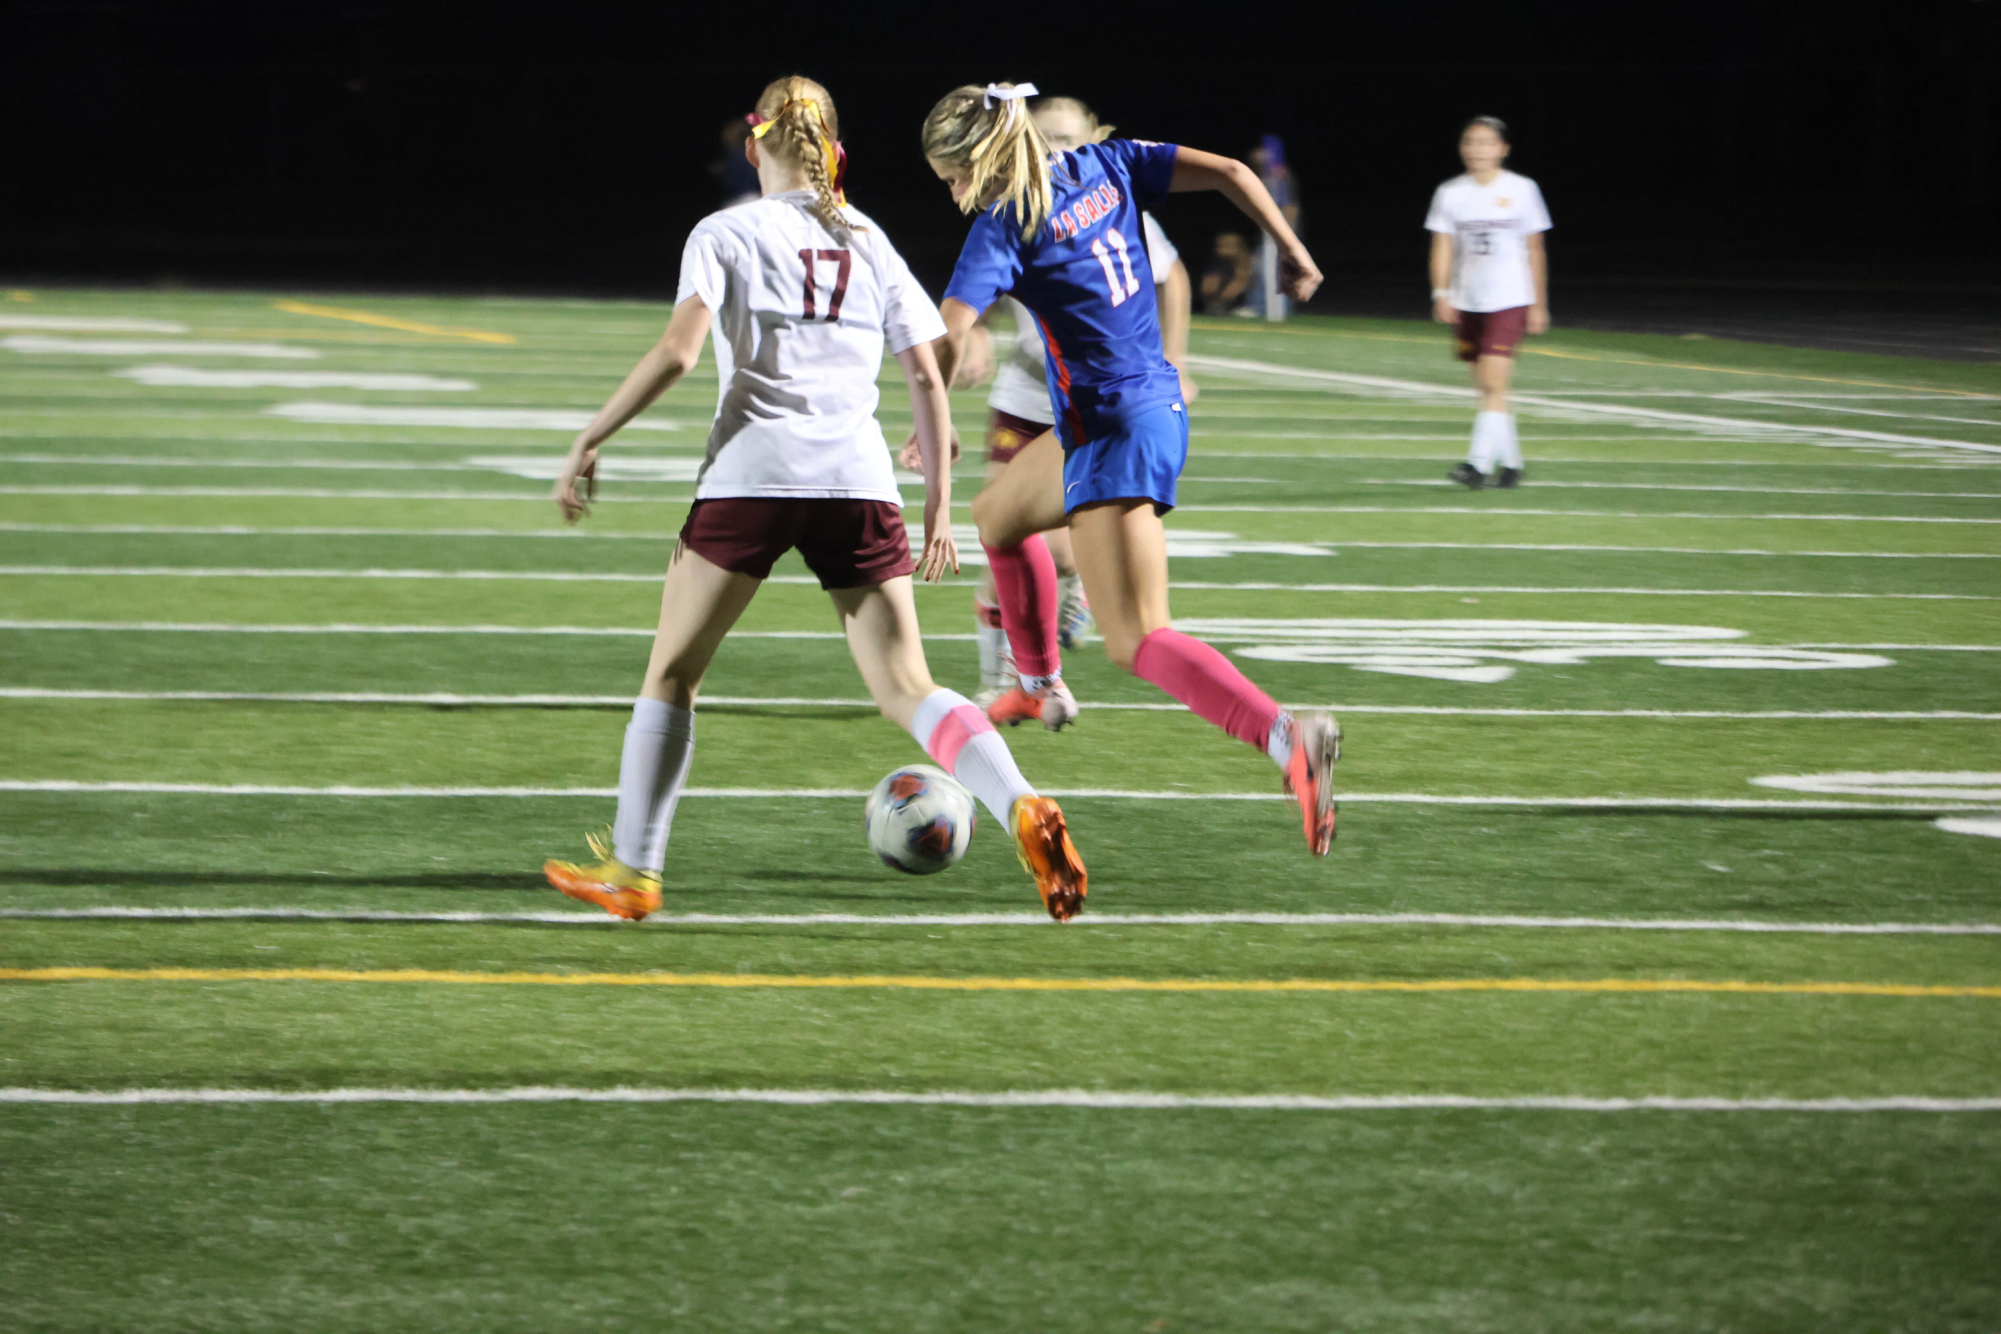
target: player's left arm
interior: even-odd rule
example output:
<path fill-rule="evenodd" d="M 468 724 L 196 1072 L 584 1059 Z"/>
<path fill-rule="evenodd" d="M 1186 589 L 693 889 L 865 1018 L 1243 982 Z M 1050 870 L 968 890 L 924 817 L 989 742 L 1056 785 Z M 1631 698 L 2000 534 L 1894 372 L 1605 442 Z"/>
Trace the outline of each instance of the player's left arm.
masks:
<path fill-rule="evenodd" d="M 1526 326 L 1528 334 L 1543 334 L 1549 327 L 1548 288 L 1548 268 L 1544 232 L 1531 232 L 1525 238 L 1528 257 L 1534 284 L 1535 300 L 1527 313 Z"/>
<path fill-rule="evenodd" d="M 596 491 L 595 468 L 600 448 L 607 439 L 640 414 L 697 363 L 712 322 L 710 309 L 700 296 L 689 296 L 676 306 L 661 340 L 648 351 L 583 431 L 575 438 L 554 486 L 553 496 L 566 522 L 573 523 L 585 516 Z M 584 495 L 579 497 L 575 484 L 584 482 Z"/>
<path fill-rule="evenodd" d="M 1179 145 L 1169 191 L 1174 192 L 1219 191 L 1272 237 L 1279 247 L 1283 283 L 1287 296 L 1305 302 L 1322 283 L 1321 272 L 1259 177 L 1245 162 Z"/>
<path fill-rule="evenodd" d="M 1163 349 L 1166 358 L 1179 374 L 1184 403 L 1192 403 L 1200 392 L 1188 373 L 1186 366 L 1192 302 L 1192 285 L 1185 265 L 1177 258 L 1170 266 L 1157 294 Z"/>

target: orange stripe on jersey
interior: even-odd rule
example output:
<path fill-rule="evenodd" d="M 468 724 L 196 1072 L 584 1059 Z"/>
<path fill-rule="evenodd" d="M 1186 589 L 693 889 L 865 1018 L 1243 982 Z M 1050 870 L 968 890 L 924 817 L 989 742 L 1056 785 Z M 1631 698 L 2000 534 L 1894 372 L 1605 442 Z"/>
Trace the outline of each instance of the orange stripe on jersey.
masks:
<path fill-rule="evenodd" d="M 1037 313 L 1031 311 L 1044 339 L 1045 345 L 1057 371 L 1057 382 L 1065 401 L 1065 420 L 1070 430 L 1072 448 L 1088 443 L 1088 437 L 1075 406 L 1070 397 L 1071 385 L 1071 376 L 1058 343 L 1045 320 Z"/>

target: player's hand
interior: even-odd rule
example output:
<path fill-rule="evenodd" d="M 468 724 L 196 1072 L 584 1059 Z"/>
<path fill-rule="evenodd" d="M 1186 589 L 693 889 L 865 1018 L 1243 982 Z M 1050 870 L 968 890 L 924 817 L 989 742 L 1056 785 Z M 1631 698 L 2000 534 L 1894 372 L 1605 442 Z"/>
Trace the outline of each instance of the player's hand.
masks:
<path fill-rule="evenodd" d="M 1293 300 L 1306 302 L 1323 282 L 1323 276 L 1303 245 L 1296 244 L 1281 254 L 1280 263 L 1282 286 L 1285 294 Z"/>
<path fill-rule="evenodd" d="M 1458 311 L 1452 307 L 1447 299 L 1441 298 L 1434 302 L 1432 319 L 1436 322 L 1450 325 L 1458 323 Z M 1531 325 L 1533 321 L 1532 313 L 1530 317 Z"/>
<path fill-rule="evenodd" d="M 954 387 L 976 386 L 984 383 L 992 377 L 996 369 L 992 335 L 985 327 L 975 325 L 969 333 L 954 378 Z"/>
<path fill-rule="evenodd" d="M 1532 335 L 1540 335 L 1546 333 L 1550 325 L 1549 311 L 1545 304 L 1537 303 L 1530 306 L 1526 316 L 1526 332 Z"/>
<path fill-rule="evenodd" d="M 922 456 L 917 437 L 914 432 L 898 452 L 897 461 L 906 471 L 922 474 L 923 470 Z M 950 442 L 950 464 L 956 464 L 960 461 L 962 450 L 956 430 L 953 430 Z"/>
<path fill-rule="evenodd" d="M 927 522 L 923 555 L 918 566 L 918 574 L 922 582 L 935 584 L 941 581 L 947 570 L 956 575 L 960 569 L 958 553 L 948 523 L 942 523 L 934 527 Z"/>
<path fill-rule="evenodd" d="M 1176 367 L 1184 406 L 1192 405 L 1199 396 L 1200 390 L 1197 384 L 1185 370 Z"/>
<path fill-rule="evenodd" d="M 599 452 L 597 446 L 586 445 L 581 436 L 573 446 L 554 485 L 552 495 L 566 523 L 573 524 L 588 514 L 590 503 L 596 499 L 597 480 L 595 471 Z M 578 494 L 578 482 L 583 483 L 583 495 Z"/>

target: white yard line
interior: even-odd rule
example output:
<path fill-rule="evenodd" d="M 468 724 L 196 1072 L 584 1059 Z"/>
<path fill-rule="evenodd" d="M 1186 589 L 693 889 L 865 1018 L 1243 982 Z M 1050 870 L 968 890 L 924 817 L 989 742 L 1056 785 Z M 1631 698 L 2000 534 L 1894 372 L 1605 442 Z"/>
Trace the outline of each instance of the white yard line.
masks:
<path fill-rule="evenodd" d="M 554 529 L 449 528 L 132 524 L 74 524 L 0 521 L 0 532 L 94 535 L 288 536 L 552 539 L 569 541 L 614 540 L 669 542 L 677 540 L 673 531 L 620 532 L 594 528 Z M 1315 541 L 1315 545 L 1336 549 L 1512 551 L 1819 558 L 1988 560 L 2001 559 L 2001 553 L 1957 552 L 1891 552 L 1674 547 L 1552 543 L 1332 541 Z M 412 471 L 431 466 L 410 464 Z"/>
<path fill-rule="evenodd" d="M 0 464 L 40 466 L 78 466 L 126 468 L 243 468 L 265 470 L 328 470 L 374 472 L 476 472 L 489 474 L 505 470 L 490 462 L 327 459 L 270 458 L 214 458 L 179 456 L 75 455 L 38 453 L 0 454 Z M 560 460 L 545 460 L 543 455 L 523 454 L 519 458 L 523 466 L 548 461 L 553 468 Z M 675 456 L 670 462 L 694 461 L 686 456 Z"/>
<path fill-rule="evenodd" d="M 1538 489 L 1577 489 L 1732 493 L 1746 494 L 1853 496 L 1879 498 L 2001 499 L 2001 493 L 1862 490 L 1847 488 L 1789 488 L 1700 484 L 1679 484 L 1650 481 L 1640 482 L 1552 481 L 1538 478 L 1524 485 Z M 1373 478 L 1359 480 L 1361 485 L 1449 488 L 1461 485 L 1448 479 L 1396 479 Z M 1183 478 L 1182 481 L 1279 481 L 1275 479 Z"/>
<path fill-rule="evenodd" d="M 1510 396 L 1516 405 L 1549 409 L 1562 413 L 1607 416 L 1630 421 L 1655 422 L 1754 435 L 1777 434 L 1826 438 L 1839 443 L 1908 445 L 2001 455 L 2001 446 L 1951 439 L 1678 412 L 1618 404 L 1596 403 L 1516 393 Z M 1468 387 L 1295 367 L 1259 361 L 1191 355 L 1188 360 L 1192 368 L 1218 373 L 1268 377 L 1331 388 L 1470 400 L 1477 392 Z"/>
<path fill-rule="evenodd" d="M 1804 396 L 1788 395 L 1751 396 L 1741 395 L 1735 400 L 1786 409 L 1809 410 L 1896 419 L 1982 426 L 1992 429 L 2001 428 L 2001 421 L 1991 418 L 1971 418 L 1933 414 L 1862 408 L 1847 404 L 1793 401 Z"/>
<path fill-rule="evenodd" d="M 1131 1091 L 1053 1090 L 982 1092 L 960 1091 L 613 1088 L 595 1089 L 541 1086 L 474 1089 L 340 1087 L 322 1090 L 276 1090 L 237 1088 L 143 1088 L 90 1091 L 0 1087 L 0 1103 L 58 1105 L 261 1104 L 351 1104 L 394 1103 L 487 1105 L 522 1103 L 710 1103 L 794 1106 L 862 1105 L 1023 1109 L 1069 1108 L 1113 1110 L 1308 1111 L 1328 1112 L 1457 1110 L 1596 1112 L 1962 1113 L 2001 1111 L 2001 1097 L 1961 1098 L 1908 1095 L 1845 1098 L 1599 1097 L 1552 1095 L 1494 1096 L 1443 1094 L 1327 1095 L 1297 1094 L 1184 1094 Z"/>
<path fill-rule="evenodd" d="M 1386 506 L 1193 504 L 1177 506 L 1177 513 L 1330 514 L 1387 514 L 1400 515 L 1441 514 L 1504 517 L 1605 518 L 1652 520 L 1789 521 L 1822 521 L 1963 524 L 2001 524 L 2001 518 L 1975 518 L 1887 515 L 1777 513 L 1644 512 L 1535 509 L 1514 507 L 1452 506 Z"/>
<path fill-rule="evenodd" d="M 1878 812 L 1919 815 L 1994 810 L 1994 802 L 1795 800 L 1723 798 L 1514 796 L 1405 793 L 1343 793 L 1338 794 L 1343 803 L 1479 807 L 1637 810 Z M 87 794 L 139 794 L 407 799 L 411 798 L 616 798 L 617 788 L 365 786 L 334 785 L 326 786 L 14 779 L 0 781 L 0 791 Z M 1291 802 L 1292 797 L 1272 792 L 1171 792 L 1134 790 L 1050 788 L 1044 794 L 1060 798 L 1153 801 L 1208 801 Z M 687 788 L 682 795 L 688 798 L 767 800 L 825 799 L 860 800 L 869 796 L 866 788 Z"/>
<path fill-rule="evenodd" d="M 355 568 L 351 569 L 231 567 L 0 565 L 0 577 L 184 578 L 193 579 L 344 579 L 424 581 L 488 581 L 658 583 L 663 576 L 658 572 L 515 571 Z M 2001 600 L 2001 595 L 1649 588 L 1610 586 L 1433 585 L 1171 581 L 1172 589 L 1204 591 L 1574 595 L 1613 595 L 1874 600 L 1978 601 Z M 791 576 L 789 581 L 818 584 L 807 576 Z M 768 582 L 788 582 L 787 576 L 778 576 Z"/>
<path fill-rule="evenodd" d="M 2001 923 L 1799 923 L 1736 919 L 1639 919 L 1431 913 L 1305 913 L 1240 911 L 1149 914 L 1086 913 L 1068 925 L 1073 928 L 1096 926 L 1431 926 L 1547 930 L 1681 931 L 1821 935 L 2001 935 Z M 271 907 L 165 907 L 0 908 L 0 919 L 51 920 L 276 920 L 453 924 L 525 922 L 627 929 L 597 912 L 417 912 L 361 909 L 327 910 L 275 906 Z M 766 914 L 656 913 L 647 920 L 647 928 L 698 926 L 789 926 L 853 925 L 875 927 L 1057 927 L 1046 913 L 1040 912 L 893 914 L 831 913 Z"/>
<path fill-rule="evenodd" d="M 0 495 L 167 497 L 227 497 L 530 502 L 540 506 L 552 503 L 546 491 L 475 491 L 461 490 L 439 491 L 362 489 L 201 486 L 161 486 L 110 484 L 49 485 L 0 485 Z M 600 494 L 594 503 L 685 503 L 693 500 L 692 494 L 632 496 Z"/>
<path fill-rule="evenodd" d="M 0 348 L 21 353 L 38 354 L 151 357 L 160 356 L 239 356 L 273 359 L 317 359 L 323 355 L 319 349 L 271 343 L 188 341 L 93 340 L 31 335 L 17 335 L 0 339 Z"/>
<path fill-rule="evenodd" d="M 403 692 L 139 690 L 0 686 L 0 699 L 385 704 L 449 707 L 629 707 L 634 700 L 630 694 L 466 694 L 447 692 Z M 1288 709 L 1328 709 L 1342 714 L 1371 715 L 1497 717 L 1550 717 L 1767 721 L 2001 721 L 2001 712 L 1946 710 L 1779 710 L 1543 709 L 1288 703 Z M 699 704 L 711 707 L 813 707 L 873 710 L 877 706 L 869 699 L 822 697 L 753 697 L 704 694 Z M 1079 702 L 1087 710 L 1185 713 L 1187 707 L 1176 702 Z"/>
<path fill-rule="evenodd" d="M 9 314 L 0 314 L 0 329 L 70 332 L 186 334 L 190 327 L 183 322 L 131 317 L 101 317 Z"/>

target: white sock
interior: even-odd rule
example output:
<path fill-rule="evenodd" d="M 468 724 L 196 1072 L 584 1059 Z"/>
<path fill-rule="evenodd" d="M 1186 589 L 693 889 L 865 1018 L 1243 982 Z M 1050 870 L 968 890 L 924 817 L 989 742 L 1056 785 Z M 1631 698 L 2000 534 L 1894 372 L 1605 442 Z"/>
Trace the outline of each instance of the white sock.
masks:
<path fill-rule="evenodd" d="M 1027 675 L 1018 677 L 1018 683 L 1023 691 L 1033 697 L 1039 697 L 1050 688 L 1061 685 L 1063 679 L 1060 671 L 1045 676 Z"/>
<path fill-rule="evenodd" d="M 632 720 L 626 729 L 620 773 L 618 810 L 614 825 L 614 857 L 634 868 L 657 873 L 664 865 L 665 848 L 674 811 L 690 765 L 694 741 L 694 712 L 672 704 L 643 697 L 636 701 Z"/>
<path fill-rule="evenodd" d="M 1501 414 L 1503 419 L 1503 430 L 1501 456 L 1502 467 L 1521 471 L 1524 465 L 1516 425 L 1515 415 L 1511 413 Z"/>
<path fill-rule="evenodd" d="M 1013 672 L 1011 653 L 1004 627 L 989 623 L 983 609 L 976 602 L 976 640 L 982 689 L 999 689 Z"/>
<path fill-rule="evenodd" d="M 1282 710 L 1268 732 L 1265 750 L 1282 771 L 1288 769 L 1294 742 L 1294 720 L 1291 712 Z"/>
<path fill-rule="evenodd" d="M 1493 473 L 1504 448 L 1504 424 L 1508 414 L 1494 411 L 1480 411 L 1476 415 L 1468 457 L 1473 467 L 1484 474 Z"/>
<path fill-rule="evenodd" d="M 941 727 L 962 707 L 968 711 L 952 727 L 965 729 L 966 735 L 949 767 L 952 773 L 1012 832 L 1008 823 L 1013 804 L 1021 796 L 1034 795 L 1034 789 L 1021 774 L 1005 744 L 977 707 L 959 693 L 941 687 L 925 698 L 914 712 L 909 731 L 930 756 L 942 763 L 939 749 L 932 744 Z"/>

